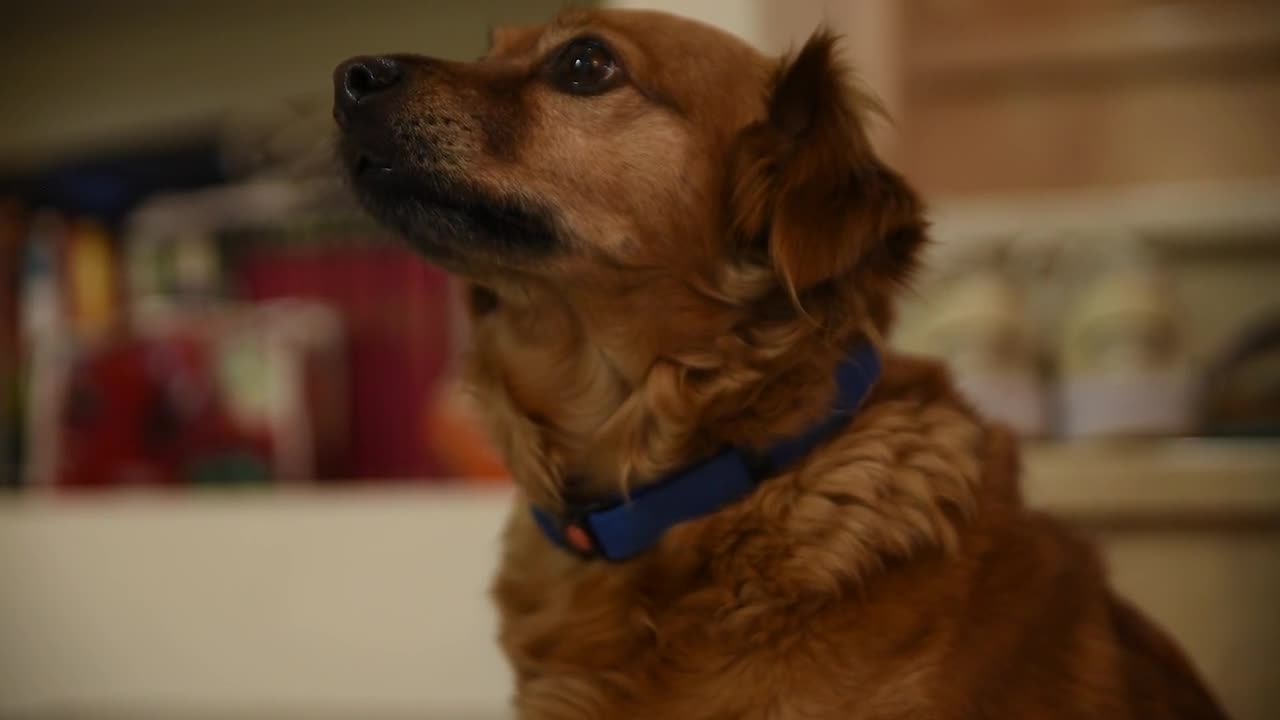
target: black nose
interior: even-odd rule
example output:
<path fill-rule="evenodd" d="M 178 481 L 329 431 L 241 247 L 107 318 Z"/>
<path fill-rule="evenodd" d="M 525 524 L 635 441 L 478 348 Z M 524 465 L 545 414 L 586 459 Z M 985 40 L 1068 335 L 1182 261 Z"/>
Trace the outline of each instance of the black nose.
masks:
<path fill-rule="evenodd" d="M 362 57 L 349 59 L 338 66 L 334 73 L 335 99 L 335 108 L 347 109 L 354 108 L 370 98 L 395 86 L 401 80 L 401 68 L 395 59 L 388 57 Z"/>

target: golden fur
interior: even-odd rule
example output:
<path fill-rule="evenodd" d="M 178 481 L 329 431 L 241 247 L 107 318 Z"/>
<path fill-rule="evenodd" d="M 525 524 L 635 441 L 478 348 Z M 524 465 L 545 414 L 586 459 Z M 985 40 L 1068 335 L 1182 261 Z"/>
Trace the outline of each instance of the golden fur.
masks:
<path fill-rule="evenodd" d="M 1107 589 L 1095 551 L 1050 520 L 1023 508 L 1017 492 L 1017 446 L 1006 431 L 983 420 L 957 395 L 940 366 L 884 350 L 895 290 L 908 280 L 926 233 L 921 204 L 907 184 L 874 156 L 861 122 L 869 104 L 837 60 L 834 37 L 819 32 L 792 59 L 772 60 L 713 28 L 655 13 L 571 9 L 545 26 L 498 30 L 488 57 L 470 65 L 401 56 L 404 79 L 378 97 L 347 110 L 344 141 L 356 188 L 370 208 L 471 284 L 474 341 L 468 375 L 521 492 L 505 534 L 505 553 L 493 593 L 501 614 L 501 642 L 516 671 L 515 706 L 521 718 L 1218 718 L 1221 714 L 1175 646 Z M 530 521 L 527 502 L 558 510 L 567 496 L 604 496 L 643 485 L 726 444 L 761 447 L 813 422 L 832 398 L 834 366 L 859 341 L 882 347 L 886 371 L 852 424 L 801 462 L 735 505 L 673 529 L 651 550 L 625 564 L 579 559 L 550 544 Z M 626 74 L 622 84 L 589 97 L 558 93 L 546 76 L 565 43 L 585 35 L 607 43 Z M 378 186 L 362 174 L 370 148 L 389 147 L 395 186 Z M 490 231 L 495 221 L 525 242 L 500 243 Z"/>

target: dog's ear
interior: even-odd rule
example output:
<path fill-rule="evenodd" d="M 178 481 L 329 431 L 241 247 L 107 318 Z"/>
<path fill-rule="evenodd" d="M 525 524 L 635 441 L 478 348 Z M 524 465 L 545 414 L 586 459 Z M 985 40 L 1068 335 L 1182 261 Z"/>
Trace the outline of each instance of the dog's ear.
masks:
<path fill-rule="evenodd" d="M 767 117 L 742 131 L 732 154 L 730 212 L 733 235 L 740 241 L 760 247 L 764 242 L 777 272 L 793 296 L 833 278 L 865 268 L 895 282 L 907 278 L 926 233 L 919 200 L 902 178 L 876 158 L 862 123 L 862 115 L 875 104 L 857 90 L 847 69 L 836 57 L 836 37 L 825 30 L 815 33 L 792 60 L 783 62 L 769 91 Z"/>

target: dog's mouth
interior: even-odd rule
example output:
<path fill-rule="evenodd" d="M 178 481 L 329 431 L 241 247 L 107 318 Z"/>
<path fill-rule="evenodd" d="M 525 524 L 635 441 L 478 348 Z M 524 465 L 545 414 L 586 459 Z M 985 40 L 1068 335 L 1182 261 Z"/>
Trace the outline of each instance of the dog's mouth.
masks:
<path fill-rule="evenodd" d="M 352 172 L 358 178 L 366 176 L 388 175 L 394 172 L 395 168 L 388 160 L 371 155 L 360 153 L 356 157 Z"/>
<path fill-rule="evenodd" d="M 359 201 L 374 217 L 404 236 L 410 244 L 429 258 L 451 270 L 465 274 L 478 265 L 524 268 L 553 254 L 561 245 L 550 212 L 527 201 L 502 197 L 479 188 L 452 172 L 424 168 L 401 160 L 399 154 L 359 147 L 348 137 L 343 140 L 343 153 L 349 179 Z"/>

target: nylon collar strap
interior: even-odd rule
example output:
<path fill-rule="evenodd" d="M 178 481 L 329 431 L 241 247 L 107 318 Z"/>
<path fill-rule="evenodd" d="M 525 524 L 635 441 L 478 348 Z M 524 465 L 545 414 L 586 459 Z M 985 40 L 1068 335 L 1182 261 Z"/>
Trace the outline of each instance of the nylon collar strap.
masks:
<path fill-rule="evenodd" d="M 780 441 L 761 452 L 733 447 L 673 473 L 632 493 L 629 497 L 615 497 L 599 503 L 567 506 L 561 516 L 535 506 L 530 507 L 539 527 L 554 544 L 581 556 L 617 561 L 630 559 L 656 544 L 665 533 L 674 526 L 712 513 L 750 494 L 759 483 L 785 470 L 850 422 L 881 374 L 881 362 L 874 348 L 868 342 L 842 361 L 836 371 L 837 392 L 832 412 L 803 433 Z"/>

